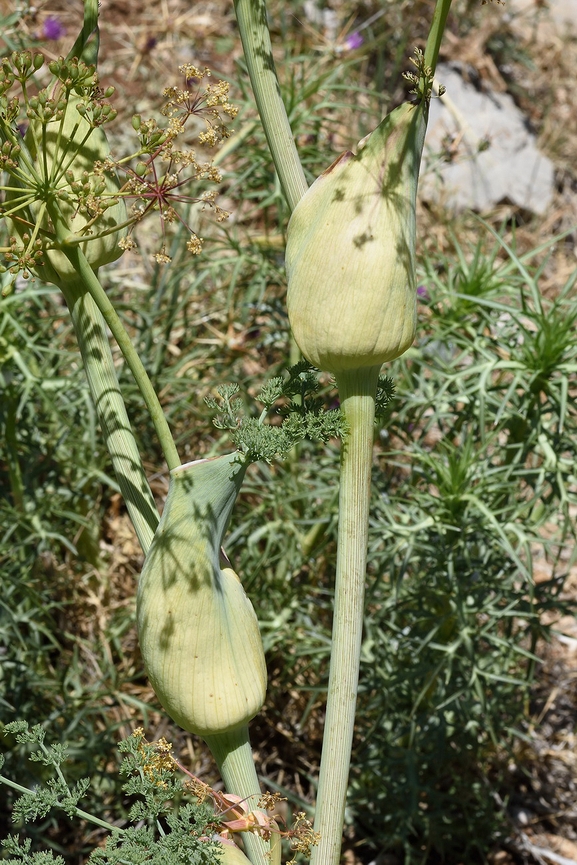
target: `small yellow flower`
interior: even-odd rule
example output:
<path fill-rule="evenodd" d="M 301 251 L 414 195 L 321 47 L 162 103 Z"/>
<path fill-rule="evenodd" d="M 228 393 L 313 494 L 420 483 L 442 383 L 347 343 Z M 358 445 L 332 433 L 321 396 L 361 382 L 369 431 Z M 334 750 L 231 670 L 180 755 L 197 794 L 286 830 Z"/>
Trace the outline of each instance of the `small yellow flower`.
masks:
<path fill-rule="evenodd" d="M 277 804 L 282 801 L 287 801 L 286 797 L 282 797 L 280 793 L 278 792 L 271 793 L 267 791 L 262 795 L 258 801 L 258 807 L 268 811 L 270 810 L 274 810 Z"/>
<path fill-rule="evenodd" d="M 153 256 L 157 263 L 161 264 L 168 263 L 172 260 L 171 257 L 166 254 L 164 247 L 157 253 Z"/>
<path fill-rule="evenodd" d="M 197 235 L 193 234 L 187 243 L 187 250 L 194 255 L 199 255 L 202 251 L 203 238 L 198 237 Z"/>
<path fill-rule="evenodd" d="M 138 247 L 132 238 L 127 236 L 120 239 L 118 243 L 119 247 L 124 251 L 132 250 Z"/>
<path fill-rule="evenodd" d="M 215 146 L 219 141 L 219 138 L 215 129 L 212 127 L 203 132 L 199 134 L 199 142 L 208 146 L 211 147 Z"/>

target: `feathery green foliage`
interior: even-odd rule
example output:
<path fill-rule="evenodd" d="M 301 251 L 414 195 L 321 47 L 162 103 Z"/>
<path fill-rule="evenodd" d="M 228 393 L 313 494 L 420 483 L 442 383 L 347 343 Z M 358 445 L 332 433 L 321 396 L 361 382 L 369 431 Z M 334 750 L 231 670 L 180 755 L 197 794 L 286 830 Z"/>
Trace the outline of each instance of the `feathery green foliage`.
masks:
<path fill-rule="evenodd" d="M 1 780 L 21 793 L 13 808 L 13 821 L 20 824 L 32 822 L 46 816 L 53 808 L 63 811 L 70 817 L 81 818 L 107 829 L 109 833 L 104 846 L 95 850 L 89 858 L 89 862 L 110 865 L 129 862 L 156 865 L 216 865 L 222 853 L 222 845 L 212 839 L 219 826 L 219 821 L 209 804 L 182 801 L 186 786 L 175 776 L 176 764 L 170 754 L 171 746 L 162 739 L 157 743 L 148 743 L 139 729 L 120 743 L 119 750 L 125 755 L 119 772 L 129 778 L 122 786 L 126 794 L 142 797 L 130 809 L 128 820 L 136 825 L 120 829 L 113 824 L 94 817 L 78 807 L 91 782 L 87 777 L 70 786 L 64 775 L 67 759 L 67 749 L 60 745 L 45 745 L 45 731 L 40 724 L 30 727 L 24 720 L 5 725 L 3 734 L 12 734 L 19 743 L 31 746 L 30 759 L 53 771 L 42 786 L 29 791 L 1 776 Z M 63 862 L 63 858 L 48 851 L 31 853 L 31 839 L 21 841 L 15 835 L 2 842 L 10 863 L 31 862 L 40 865 Z"/>
<path fill-rule="evenodd" d="M 274 377 L 261 388 L 255 399 L 265 407 L 258 417 L 246 416 L 241 406 L 240 386 L 236 384 L 224 385 L 218 388 L 219 399 L 209 396 L 204 399 L 208 407 L 218 412 L 212 423 L 219 429 L 229 430 L 236 448 L 254 462 L 262 460 L 270 464 L 275 459 L 285 459 L 292 448 L 306 438 L 313 441 L 326 442 L 332 438 L 343 438 L 346 434 L 346 423 L 340 409 L 325 410 L 322 399 L 316 395 L 320 388 L 316 372 L 307 361 L 302 361 L 288 369 L 288 378 Z M 278 406 L 272 415 L 282 419 L 278 426 L 265 422 L 274 405 L 284 398 L 284 404 Z"/>

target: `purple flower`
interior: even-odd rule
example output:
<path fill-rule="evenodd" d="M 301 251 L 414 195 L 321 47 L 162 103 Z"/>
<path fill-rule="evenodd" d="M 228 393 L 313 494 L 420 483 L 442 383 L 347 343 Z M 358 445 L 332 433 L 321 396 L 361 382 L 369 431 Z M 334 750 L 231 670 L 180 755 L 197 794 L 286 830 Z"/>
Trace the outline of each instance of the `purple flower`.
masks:
<path fill-rule="evenodd" d="M 429 292 L 426 286 L 421 285 L 417 287 L 417 297 L 424 302 L 429 302 L 430 298 Z"/>
<path fill-rule="evenodd" d="M 364 41 L 363 37 L 356 31 L 355 31 L 348 36 L 347 36 L 344 43 L 345 49 L 351 51 L 360 48 Z"/>
<path fill-rule="evenodd" d="M 42 38 L 50 40 L 58 40 L 67 33 L 64 27 L 59 20 L 53 17 L 47 17 L 43 23 L 42 30 Z"/>

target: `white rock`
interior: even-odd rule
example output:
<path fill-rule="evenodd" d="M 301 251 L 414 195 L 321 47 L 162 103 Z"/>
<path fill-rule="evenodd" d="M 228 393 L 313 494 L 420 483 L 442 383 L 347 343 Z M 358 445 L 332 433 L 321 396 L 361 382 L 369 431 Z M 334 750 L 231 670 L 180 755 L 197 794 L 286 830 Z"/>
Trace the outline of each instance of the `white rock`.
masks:
<path fill-rule="evenodd" d="M 564 28 L 569 27 L 573 32 L 577 32 L 577 0 L 550 0 L 550 12 L 553 19 L 558 26 L 560 32 L 563 32 Z"/>
<path fill-rule="evenodd" d="M 522 13 L 535 16 L 537 13 L 542 21 L 543 17 L 551 19 L 556 26 L 558 34 L 565 36 L 571 35 L 577 32 L 577 0 L 549 0 L 545 6 L 536 0 L 508 0 L 507 5 L 507 9 L 517 13 Z"/>
<path fill-rule="evenodd" d="M 554 174 L 553 163 L 537 150 L 534 137 L 528 129 L 525 119 L 508 94 L 481 92 L 464 80 L 455 65 L 441 64 L 437 69 L 437 80 L 447 88 L 446 96 L 431 99 L 430 117 L 421 172 L 420 194 L 423 199 L 440 201 L 453 210 L 471 209 L 482 212 L 490 209 L 500 202 L 507 201 L 538 214 L 544 214 L 552 202 Z"/>

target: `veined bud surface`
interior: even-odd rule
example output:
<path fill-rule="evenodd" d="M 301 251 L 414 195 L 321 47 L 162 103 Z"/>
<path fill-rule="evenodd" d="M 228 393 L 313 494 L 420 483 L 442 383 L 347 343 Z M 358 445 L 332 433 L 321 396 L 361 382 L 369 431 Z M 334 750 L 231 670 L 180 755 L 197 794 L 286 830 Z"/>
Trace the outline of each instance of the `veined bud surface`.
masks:
<path fill-rule="evenodd" d="M 426 127 L 426 105 L 405 103 L 389 114 L 374 132 L 360 142 L 357 154 L 345 152 L 317 179 L 296 206 L 288 226 L 286 265 L 288 280 L 288 314 L 294 337 L 305 357 L 318 368 L 334 373 L 379 365 L 397 357 L 409 348 L 414 338 L 416 325 L 416 281 L 415 272 L 416 198 L 420 160 Z"/>
<path fill-rule="evenodd" d="M 234 571 L 220 564 L 221 542 L 246 469 L 238 453 L 179 466 L 171 472 L 169 492 L 162 517 L 144 564 L 137 595 L 137 619 L 140 644 L 147 673 L 160 702 L 172 718 L 187 731 L 203 736 L 227 732 L 245 726 L 262 707 L 266 692 L 266 669 L 261 637 L 254 609 Z"/>

